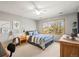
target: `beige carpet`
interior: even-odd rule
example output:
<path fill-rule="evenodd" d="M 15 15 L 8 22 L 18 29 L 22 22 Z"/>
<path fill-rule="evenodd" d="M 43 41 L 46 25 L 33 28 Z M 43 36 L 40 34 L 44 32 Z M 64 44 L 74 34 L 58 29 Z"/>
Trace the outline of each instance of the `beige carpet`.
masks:
<path fill-rule="evenodd" d="M 14 52 L 13 57 L 59 57 L 60 55 L 60 47 L 59 43 L 55 42 L 53 43 L 43 51 L 43 50 L 39 48 L 28 43 L 22 45 L 17 47 L 15 53 Z"/>

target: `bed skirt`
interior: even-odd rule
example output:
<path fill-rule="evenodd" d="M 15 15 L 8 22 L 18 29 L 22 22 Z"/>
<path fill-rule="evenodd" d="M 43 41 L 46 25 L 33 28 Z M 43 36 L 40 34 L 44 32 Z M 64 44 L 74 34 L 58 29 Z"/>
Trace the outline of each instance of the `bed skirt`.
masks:
<path fill-rule="evenodd" d="M 40 48 L 44 50 L 40 45 L 33 42 L 28 41 L 28 43 L 29 43 Z M 53 40 L 45 44 L 45 49 L 55 41 Z"/>

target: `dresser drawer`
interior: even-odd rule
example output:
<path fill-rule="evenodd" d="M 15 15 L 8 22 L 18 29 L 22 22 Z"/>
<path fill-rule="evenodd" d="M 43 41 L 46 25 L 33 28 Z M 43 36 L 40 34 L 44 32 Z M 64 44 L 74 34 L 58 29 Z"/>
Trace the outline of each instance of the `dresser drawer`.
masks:
<path fill-rule="evenodd" d="M 79 44 L 72 43 L 70 42 L 71 43 L 67 42 L 62 42 L 64 41 L 60 42 L 60 56 L 63 57 L 79 57 Z"/>

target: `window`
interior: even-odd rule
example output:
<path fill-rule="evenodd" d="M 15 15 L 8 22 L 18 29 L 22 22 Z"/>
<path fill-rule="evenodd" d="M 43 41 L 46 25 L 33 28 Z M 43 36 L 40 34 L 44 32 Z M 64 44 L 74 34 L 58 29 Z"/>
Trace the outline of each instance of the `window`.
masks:
<path fill-rule="evenodd" d="M 50 22 L 46 22 L 41 25 L 43 25 L 42 28 L 42 32 L 47 34 L 52 33 L 53 34 L 60 35 L 64 34 L 65 25 L 63 24 L 65 24 L 64 20 L 60 20 L 56 19 L 58 20 L 54 20 Z"/>

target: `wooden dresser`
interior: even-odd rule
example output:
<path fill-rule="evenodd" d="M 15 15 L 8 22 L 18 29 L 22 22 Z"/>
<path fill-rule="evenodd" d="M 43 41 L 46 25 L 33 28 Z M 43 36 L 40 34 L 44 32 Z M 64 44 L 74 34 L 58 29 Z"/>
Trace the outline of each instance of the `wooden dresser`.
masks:
<path fill-rule="evenodd" d="M 60 56 L 63 57 L 79 57 L 79 41 L 75 41 L 68 39 L 61 38 L 59 41 L 60 43 Z"/>

